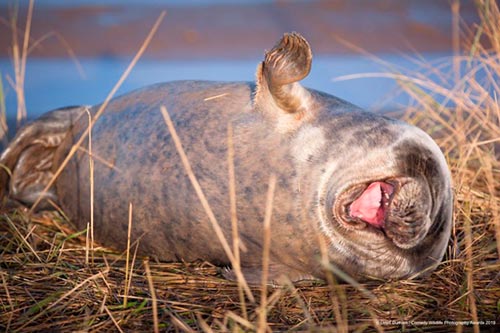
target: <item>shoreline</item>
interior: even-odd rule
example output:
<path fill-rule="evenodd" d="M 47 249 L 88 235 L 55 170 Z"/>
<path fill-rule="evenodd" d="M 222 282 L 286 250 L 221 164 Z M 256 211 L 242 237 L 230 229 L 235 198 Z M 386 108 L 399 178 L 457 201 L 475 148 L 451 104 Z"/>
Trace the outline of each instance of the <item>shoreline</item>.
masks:
<path fill-rule="evenodd" d="M 208 5 L 193 6 L 127 5 L 44 6 L 35 4 L 31 30 L 31 43 L 44 38 L 29 54 L 35 57 L 67 57 L 73 54 L 77 57 L 117 57 L 130 55 L 135 52 L 160 12 L 166 10 L 167 14 L 145 55 L 148 59 L 199 59 L 216 58 L 247 59 L 261 56 L 264 49 L 269 49 L 284 32 L 296 31 L 305 36 L 314 47 L 315 54 L 360 54 L 358 48 L 373 54 L 404 53 L 446 52 L 452 51 L 451 10 L 447 1 L 416 0 L 403 2 L 395 0 L 370 2 L 339 0 L 335 1 L 294 2 L 277 1 L 273 3 Z M 2 23 L 0 27 L 0 57 L 9 57 L 12 42 L 12 32 L 9 25 L 9 9 L 5 5 L 0 7 Z M 463 24 L 470 25 L 478 20 L 473 4 L 463 3 L 460 12 Z M 21 41 L 27 8 L 21 7 L 19 11 L 18 34 Z"/>

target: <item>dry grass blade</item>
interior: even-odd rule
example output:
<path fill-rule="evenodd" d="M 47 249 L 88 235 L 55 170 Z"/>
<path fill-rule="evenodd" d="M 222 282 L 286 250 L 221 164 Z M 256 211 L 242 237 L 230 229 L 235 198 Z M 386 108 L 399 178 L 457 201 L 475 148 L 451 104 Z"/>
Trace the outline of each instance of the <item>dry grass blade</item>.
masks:
<path fill-rule="evenodd" d="M 6 327 L 5 331 L 9 332 L 9 329 L 13 315 L 13 312 L 15 309 L 12 299 L 10 295 L 9 288 L 6 280 L 5 279 L 4 274 L 7 274 L 2 271 L 0 271 L 0 274 L 2 278 L 2 284 L 4 288 L 6 297 L 10 311 L 10 315 L 6 325 Z"/>
<path fill-rule="evenodd" d="M 294 286 L 292 281 L 287 277 L 284 277 L 282 281 L 283 281 L 283 285 L 291 291 L 292 295 L 297 301 L 297 302 L 302 309 L 304 314 L 305 320 L 305 321 L 311 325 L 315 322 L 314 321 L 309 311 L 308 310 L 307 306 L 304 302 L 304 300 L 300 297 L 299 292 L 299 290 Z"/>
<path fill-rule="evenodd" d="M 131 270 L 129 273 L 130 259 L 130 252 L 131 240 L 132 222 L 132 218 L 133 214 L 132 213 L 133 207 L 132 203 L 129 203 L 129 213 L 128 220 L 127 239 L 126 256 L 125 277 L 125 283 L 123 304 L 124 308 L 128 308 L 127 307 L 129 288 L 129 279 L 131 279 L 132 274 Z"/>
<path fill-rule="evenodd" d="M 0 144 L 1 144 L 5 147 L 8 141 L 8 132 L 7 117 L 5 101 L 2 72 L 0 70 Z"/>
<path fill-rule="evenodd" d="M 174 325 L 184 332 L 189 333 L 194 333 L 196 332 L 192 329 L 185 323 L 174 315 L 171 315 L 171 319 Z"/>
<path fill-rule="evenodd" d="M 17 12 L 12 21 L 13 45 L 13 56 L 15 76 L 15 88 L 17 99 L 17 104 L 18 108 L 17 113 L 17 125 L 19 126 L 26 117 L 26 108 L 24 92 L 24 84 L 29 42 L 33 10 L 34 4 L 34 0 L 30 0 L 29 2 L 25 29 L 22 48 L 20 51 L 19 46 L 17 32 Z"/>
<path fill-rule="evenodd" d="M 242 326 L 246 329 L 252 331 L 257 331 L 255 325 L 248 321 L 248 319 L 243 318 L 239 316 L 233 312 L 232 311 L 228 311 L 225 315 L 225 319 L 230 319 Z M 224 327 L 228 325 L 223 325 Z"/>
<path fill-rule="evenodd" d="M 475 294 L 474 280 L 473 253 L 472 255 L 473 248 L 473 244 L 471 226 L 472 221 L 466 216 L 464 224 L 464 235 L 465 243 L 466 261 L 465 266 L 466 270 L 467 288 L 467 295 L 469 303 L 472 320 L 475 322 L 478 322 L 477 306 Z M 474 327 L 474 333 L 479 333 L 479 328 L 476 324 Z"/>
<path fill-rule="evenodd" d="M 238 229 L 237 209 L 236 192 L 236 181 L 234 165 L 234 153 L 233 130 L 232 124 L 230 122 L 228 125 L 228 162 L 229 184 L 229 189 L 230 211 L 232 229 L 233 251 L 235 259 L 235 266 L 232 266 L 234 270 L 240 272 L 236 275 L 238 279 L 238 290 L 240 297 L 240 302 L 243 315 L 245 319 L 248 319 L 243 287 L 244 283 L 241 279 L 244 275 L 241 273 L 240 258 L 240 239 Z"/>
<path fill-rule="evenodd" d="M 224 97 L 229 95 L 229 93 L 224 93 L 217 95 L 208 97 L 204 99 L 204 101 L 208 101 Z"/>
<path fill-rule="evenodd" d="M 177 150 L 181 158 L 184 167 L 194 189 L 207 215 L 217 237 L 233 267 L 239 267 L 229 245 L 228 241 L 226 240 L 222 230 L 216 219 L 216 218 L 203 192 L 199 183 L 196 178 L 183 148 L 179 137 L 177 134 L 175 127 L 165 106 L 161 106 L 161 112 L 164 118 L 166 124 L 171 135 Z M 247 297 L 254 303 L 254 298 L 243 276 L 238 276 L 242 271 L 234 270 L 238 277 L 238 281 L 242 281 Z"/>
<path fill-rule="evenodd" d="M 68 42 L 66 40 L 60 33 L 52 31 L 44 35 L 32 43 L 27 52 L 29 54 L 36 48 L 46 40 L 51 37 L 55 37 L 56 39 L 62 46 L 66 51 L 69 57 L 73 62 L 77 70 L 81 77 L 85 79 L 86 75 L 84 70 L 75 53 Z"/>
<path fill-rule="evenodd" d="M 33 14 L 34 0 L 30 0 L 29 2 L 25 29 L 24 34 L 22 51 L 20 71 L 20 77 L 23 78 L 23 83 L 24 81 L 26 70 L 26 64 L 28 53 L 29 42 L 30 38 L 31 26 Z"/>
<path fill-rule="evenodd" d="M 156 293 L 154 285 L 148 260 L 144 260 L 143 264 L 145 269 L 146 274 L 149 287 L 152 301 L 153 321 L 154 325 L 153 327 L 155 333 L 159 333 L 158 307 L 157 302 Z"/>
<path fill-rule="evenodd" d="M 274 195 L 276 184 L 276 175 L 271 175 L 269 182 L 268 190 L 266 200 L 266 207 L 264 220 L 264 224 L 262 268 L 261 295 L 261 304 L 259 310 L 259 320 L 257 332 L 262 333 L 266 331 L 267 323 L 267 289 L 269 269 L 269 263 L 271 235 L 271 223 Z"/>
<path fill-rule="evenodd" d="M 107 314 L 108 314 L 116 328 L 120 333 L 124 333 L 124 332 L 121 328 L 119 324 L 116 320 L 111 312 L 108 308 L 109 307 L 104 306 L 104 309 Z"/>
<path fill-rule="evenodd" d="M 345 281 L 349 284 L 351 285 L 361 292 L 367 297 L 371 299 L 375 299 L 376 297 L 374 294 L 367 289 L 360 283 L 337 267 L 329 262 L 328 260 L 323 260 L 322 263 L 323 267 L 328 271 L 334 273 L 334 275 Z"/>
<path fill-rule="evenodd" d="M 95 152 L 91 154 L 90 153 L 88 149 L 81 147 L 80 146 L 78 150 L 79 150 L 90 156 L 93 158 L 94 162 L 97 161 L 100 163 L 101 163 L 110 169 L 112 169 L 117 172 L 119 173 L 123 173 L 123 171 L 115 166 L 113 163 L 106 160 L 102 157 L 99 156 L 95 154 Z"/>
<path fill-rule="evenodd" d="M 43 262 L 37 252 L 28 241 L 27 238 L 28 240 L 29 235 L 24 236 L 13 221 L 8 217 L 6 217 L 6 221 L 15 232 L 14 236 L 18 237 L 28 248 L 32 254 L 36 257 L 39 262 L 41 263 Z"/>
<path fill-rule="evenodd" d="M 452 0 L 451 4 L 452 20 L 452 46 L 454 57 L 453 66 L 453 70 L 455 77 L 455 81 L 458 81 L 460 77 L 460 62 L 456 60 L 460 53 L 460 29 L 459 24 L 460 18 L 459 14 L 460 10 L 460 0 Z"/>
<path fill-rule="evenodd" d="M 201 328 L 203 332 L 208 333 L 214 333 L 214 332 L 211 327 L 207 324 L 205 320 L 204 321 L 198 313 L 197 315 L 197 321 Z"/>
<path fill-rule="evenodd" d="M 23 331 L 21 330 L 26 327 L 50 310 L 53 308 L 65 299 L 90 282 L 100 277 L 105 277 L 103 276 L 109 272 L 107 271 L 103 271 L 91 276 L 80 283 L 76 285 L 76 286 L 66 293 L 64 294 L 38 314 L 32 317 L 23 324 L 19 329 L 19 331 Z"/>
<path fill-rule="evenodd" d="M 90 253 L 89 248 L 90 250 L 90 222 L 87 222 L 86 228 L 85 231 L 86 236 L 85 243 L 85 264 L 88 265 L 89 263 L 89 259 Z"/>
<path fill-rule="evenodd" d="M 88 253 L 90 252 L 92 258 L 92 262 L 94 262 L 94 159 L 92 153 L 92 131 L 91 127 L 92 123 L 92 116 L 88 108 L 85 110 L 88 116 L 88 149 L 89 163 L 90 197 L 90 221 L 89 226 L 90 228 L 88 232 L 90 236 L 90 240 L 85 243 L 91 246 L 86 249 L 87 253 L 87 260 L 86 264 L 88 264 Z"/>

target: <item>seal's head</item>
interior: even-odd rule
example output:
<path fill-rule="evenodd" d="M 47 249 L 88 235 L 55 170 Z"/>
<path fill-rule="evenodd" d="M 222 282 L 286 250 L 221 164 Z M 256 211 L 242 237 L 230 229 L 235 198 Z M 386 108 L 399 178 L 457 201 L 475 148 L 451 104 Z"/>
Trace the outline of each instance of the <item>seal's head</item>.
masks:
<path fill-rule="evenodd" d="M 400 249 L 410 249 L 418 245 L 426 236 L 437 213 L 433 198 L 431 192 L 440 193 L 434 188 L 440 177 L 435 177 L 439 172 L 439 164 L 420 150 L 419 154 L 411 153 L 400 157 L 402 159 L 391 177 L 375 180 L 371 180 L 350 186 L 344 190 L 335 198 L 332 212 L 338 222 L 346 229 L 366 229 L 380 231 Z M 443 188 L 447 188 L 446 184 L 440 184 Z M 408 163 L 401 163 L 404 159 Z"/>
<path fill-rule="evenodd" d="M 256 106 L 275 123 L 276 129 L 291 140 L 291 149 L 300 196 L 310 221 L 319 222 L 320 229 L 330 242 L 329 256 L 332 262 L 351 274 L 381 278 L 399 278 L 411 276 L 439 263 L 445 251 L 451 230 L 453 204 L 450 175 L 444 156 L 434 141 L 423 131 L 404 122 L 364 111 L 335 97 L 303 88 L 297 83 L 308 74 L 311 67 L 312 55 L 308 44 L 299 34 L 286 34 L 280 42 L 269 52 L 257 72 L 257 86 Z"/>
<path fill-rule="evenodd" d="M 383 131 L 366 135 L 378 138 L 381 142 L 380 147 L 369 146 L 369 140 L 361 141 L 349 151 L 340 149 L 345 162 L 330 163 L 330 174 L 326 173 L 320 190 L 326 195 L 321 208 L 321 217 L 322 229 L 330 238 L 334 260 L 347 270 L 353 273 L 383 278 L 398 278 L 411 276 L 439 263 L 447 246 L 451 228 L 453 203 L 449 170 L 441 152 L 433 140 L 419 129 L 396 121 L 387 120 Z M 343 256 L 336 253 L 350 254 Z M 336 153 L 340 152 L 337 146 Z"/>

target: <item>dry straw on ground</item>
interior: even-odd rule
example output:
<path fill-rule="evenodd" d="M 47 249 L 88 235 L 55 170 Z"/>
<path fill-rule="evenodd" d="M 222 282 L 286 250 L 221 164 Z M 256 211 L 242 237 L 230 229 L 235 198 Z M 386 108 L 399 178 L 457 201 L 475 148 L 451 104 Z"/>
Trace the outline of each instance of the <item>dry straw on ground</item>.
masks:
<path fill-rule="evenodd" d="M 384 331 L 401 330 L 466 331 L 480 328 L 460 325 L 471 321 L 484 322 L 483 330 L 494 331 L 493 321 L 500 325 L 500 114 L 498 99 L 500 93 L 500 14 L 495 2 L 477 1 L 482 24 L 462 32 L 464 40 L 470 40 L 469 54 L 456 56 L 451 66 L 423 64 L 428 72 L 391 74 L 414 99 L 403 118 L 421 127 L 435 137 L 448 159 L 453 174 L 456 194 L 455 225 L 445 261 L 430 276 L 423 279 L 366 283 L 362 285 L 366 292 L 349 284 L 337 284 L 332 276 L 325 282 L 285 283 L 283 287 L 271 286 L 250 287 L 223 279 L 218 268 L 206 262 L 186 263 L 156 263 L 136 256 L 133 241 L 125 253 L 114 253 L 96 245 L 92 251 L 93 260 L 88 260 L 85 232 L 75 233 L 62 214 L 51 212 L 29 215 L 27 210 L 3 211 L 0 218 L 0 330 L 19 332 L 61 331 L 68 332 L 152 331 L 181 332 L 306 330 L 313 332 Z M 231 249 L 228 243 L 228 251 L 237 259 L 237 245 Z"/>

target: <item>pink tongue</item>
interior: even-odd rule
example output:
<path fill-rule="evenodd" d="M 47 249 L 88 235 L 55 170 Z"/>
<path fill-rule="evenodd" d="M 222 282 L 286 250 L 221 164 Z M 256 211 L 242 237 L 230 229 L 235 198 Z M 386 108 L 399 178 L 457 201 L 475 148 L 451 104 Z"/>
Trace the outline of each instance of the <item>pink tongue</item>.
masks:
<path fill-rule="evenodd" d="M 381 227 L 384 222 L 385 214 L 383 204 L 383 189 L 387 192 L 392 190 L 391 186 L 388 184 L 380 182 L 374 182 L 368 186 L 368 188 L 362 193 L 360 197 L 353 202 L 350 207 L 350 213 L 351 217 L 358 218 L 368 223 L 377 227 Z"/>

